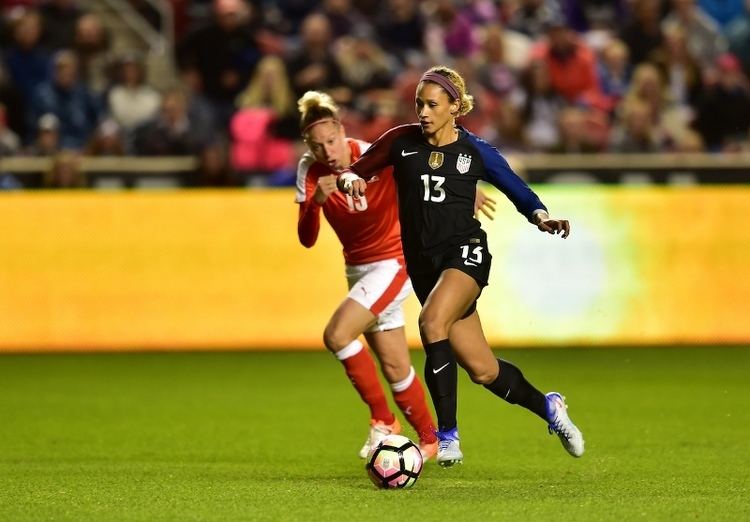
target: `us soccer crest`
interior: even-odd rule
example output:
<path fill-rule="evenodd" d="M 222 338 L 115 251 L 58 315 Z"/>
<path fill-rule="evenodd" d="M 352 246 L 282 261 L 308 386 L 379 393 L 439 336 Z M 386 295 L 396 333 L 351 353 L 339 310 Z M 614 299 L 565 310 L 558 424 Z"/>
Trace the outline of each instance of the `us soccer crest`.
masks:
<path fill-rule="evenodd" d="M 466 174 L 469 171 L 472 159 L 470 155 L 466 154 L 459 154 L 456 165 L 458 172 L 462 174 Z"/>
<path fill-rule="evenodd" d="M 444 154 L 441 152 L 431 152 L 428 162 L 428 165 L 434 170 L 439 168 L 443 165 L 444 159 Z"/>

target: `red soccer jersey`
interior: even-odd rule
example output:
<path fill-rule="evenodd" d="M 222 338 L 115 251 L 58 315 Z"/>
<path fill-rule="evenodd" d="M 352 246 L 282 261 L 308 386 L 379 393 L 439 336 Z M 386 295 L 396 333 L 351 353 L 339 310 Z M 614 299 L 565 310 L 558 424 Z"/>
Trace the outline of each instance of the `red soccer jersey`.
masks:
<path fill-rule="evenodd" d="M 331 194 L 322 206 L 324 215 L 341 242 L 346 263 L 352 265 L 358 265 L 386 259 L 402 257 L 402 252 L 396 190 L 392 173 L 392 168 L 388 167 L 368 181 L 368 188 L 366 196 L 357 200 L 346 194 L 337 191 Z M 338 173 L 326 165 L 316 161 L 309 151 L 301 158 L 298 168 L 296 202 L 300 204 L 298 231 L 301 242 L 306 246 L 312 246 L 316 241 L 319 229 L 319 206 L 313 198 L 319 178 L 325 176 Z M 369 147 L 369 143 L 347 138 L 352 155 L 352 163 Z"/>

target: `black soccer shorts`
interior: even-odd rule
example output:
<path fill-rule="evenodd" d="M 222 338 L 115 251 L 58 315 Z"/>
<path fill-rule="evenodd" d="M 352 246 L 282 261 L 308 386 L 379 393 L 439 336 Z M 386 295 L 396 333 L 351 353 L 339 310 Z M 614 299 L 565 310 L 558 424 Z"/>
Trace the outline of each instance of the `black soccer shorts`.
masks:
<path fill-rule="evenodd" d="M 456 245 L 448 247 L 442 252 L 434 256 L 429 257 L 421 255 L 406 256 L 407 271 L 410 277 L 414 291 L 422 306 L 436 284 L 443 271 L 449 268 L 457 269 L 474 278 L 480 288 L 480 296 L 482 290 L 488 283 L 492 258 L 487 246 L 486 234 L 482 230 Z M 468 309 L 462 318 L 468 317 L 476 308 L 476 300 Z"/>

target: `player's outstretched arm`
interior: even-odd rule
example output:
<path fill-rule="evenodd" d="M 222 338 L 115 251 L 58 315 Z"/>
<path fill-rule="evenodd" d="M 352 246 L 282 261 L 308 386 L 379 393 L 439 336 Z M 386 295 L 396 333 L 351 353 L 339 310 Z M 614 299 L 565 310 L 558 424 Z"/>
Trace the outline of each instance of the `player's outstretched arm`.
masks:
<path fill-rule="evenodd" d="M 562 234 L 562 238 L 564 239 L 568 237 L 570 233 L 570 225 L 568 220 L 560 219 L 552 219 L 545 211 L 539 211 L 534 214 L 534 222 L 540 231 L 549 233 L 554 235 L 558 234 Z"/>
<path fill-rule="evenodd" d="M 359 198 L 365 195 L 366 189 L 366 181 L 352 172 L 345 172 L 339 176 L 337 180 L 337 186 L 340 191 L 348 194 L 354 198 Z"/>

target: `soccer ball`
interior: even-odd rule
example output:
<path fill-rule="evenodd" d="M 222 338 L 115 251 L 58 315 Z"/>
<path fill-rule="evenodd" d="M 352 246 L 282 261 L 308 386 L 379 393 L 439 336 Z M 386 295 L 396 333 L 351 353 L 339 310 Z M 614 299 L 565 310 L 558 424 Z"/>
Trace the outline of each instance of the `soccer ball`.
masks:
<path fill-rule="evenodd" d="M 419 476 L 423 466 L 423 459 L 419 448 L 407 437 L 399 435 L 389 435 L 370 451 L 367 460 L 366 469 L 369 477 L 377 487 L 386 489 L 401 488 L 407 488 L 413 486 Z"/>

